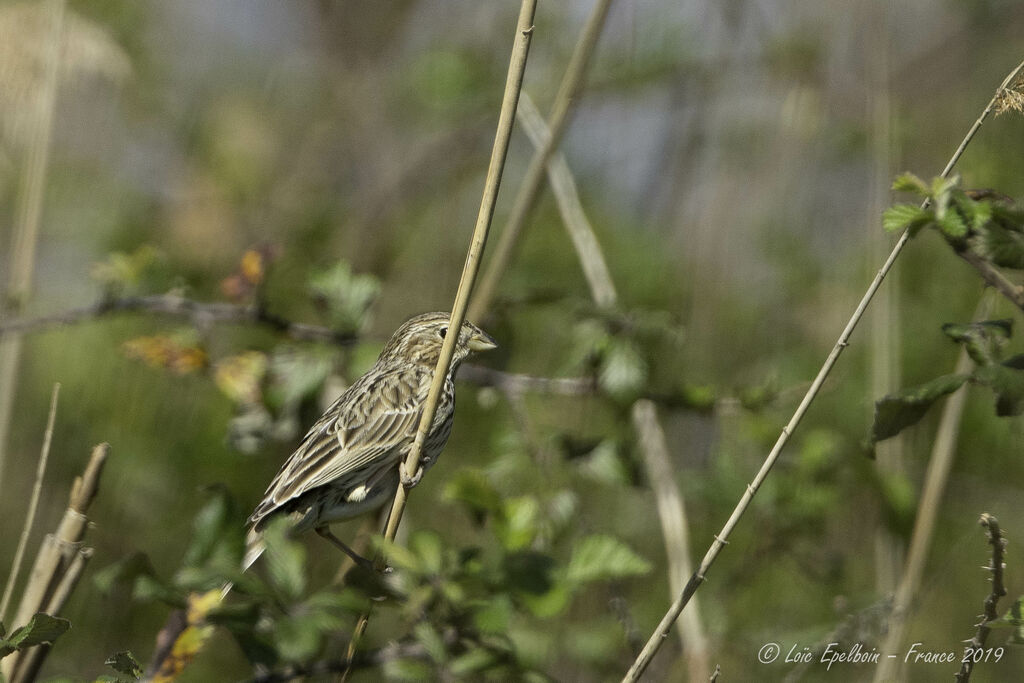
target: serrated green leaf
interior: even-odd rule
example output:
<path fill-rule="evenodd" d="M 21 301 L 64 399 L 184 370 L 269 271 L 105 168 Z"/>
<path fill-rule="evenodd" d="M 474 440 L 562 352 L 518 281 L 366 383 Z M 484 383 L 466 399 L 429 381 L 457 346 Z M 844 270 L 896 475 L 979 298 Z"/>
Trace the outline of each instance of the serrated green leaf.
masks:
<path fill-rule="evenodd" d="M 907 192 L 912 192 L 919 195 L 923 198 L 929 195 L 929 187 L 925 182 L 914 174 L 909 172 L 905 172 L 894 179 L 891 189 L 894 191 Z"/>
<path fill-rule="evenodd" d="M 650 563 L 635 553 L 624 543 L 613 537 L 605 535 L 591 535 L 579 542 L 574 549 L 566 571 L 567 580 L 578 583 L 645 574 L 650 570 Z"/>
<path fill-rule="evenodd" d="M 952 208 L 945 212 L 941 218 L 937 218 L 937 223 L 941 231 L 949 237 L 955 239 L 960 239 L 967 236 L 968 226 L 958 211 Z"/>
<path fill-rule="evenodd" d="M 907 427 L 917 423 L 924 415 L 934 402 L 958 389 L 968 379 L 968 375 L 944 375 L 924 384 L 886 396 L 876 402 L 871 437 L 872 442 L 877 442 L 894 436 Z"/>
<path fill-rule="evenodd" d="M 1012 320 L 1008 319 L 966 323 L 947 323 L 942 326 L 942 332 L 958 343 L 963 344 L 971 359 L 979 365 L 983 366 L 999 362 L 1001 355 L 1001 350 L 1012 334 Z"/>
<path fill-rule="evenodd" d="M 932 220 L 933 214 L 929 211 L 912 204 L 897 204 L 883 211 L 882 221 L 883 229 L 888 232 L 901 232 L 905 230 L 918 230 Z"/>
<path fill-rule="evenodd" d="M 291 600 L 297 600 L 305 590 L 306 582 L 305 570 L 306 562 L 306 552 L 304 546 L 288 537 L 288 532 L 291 525 L 289 520 L 283 517 L 272 521 L 264 530 L 264 541 L 266 545 L 264 556 L 270 582 L 282 595 Z"/>
<path fill-rule="evenodd" d="M 105 660 L 104 664 L 111 667 L 118 672 L 129 676 L 134 679 L 139 679 L 143 673 L 142 667 L 130 651 L 125 650 L 116 653 Z"/>
<path fill-rule="evenodd" d="M 43 613 L 35 613 L 27 624 L 12 631 L 9 636 L 0 639 L 0 659 L 16 651 L 44 643 L 52 643 L 70 628 L 70 624 L 68 620 Z"/>

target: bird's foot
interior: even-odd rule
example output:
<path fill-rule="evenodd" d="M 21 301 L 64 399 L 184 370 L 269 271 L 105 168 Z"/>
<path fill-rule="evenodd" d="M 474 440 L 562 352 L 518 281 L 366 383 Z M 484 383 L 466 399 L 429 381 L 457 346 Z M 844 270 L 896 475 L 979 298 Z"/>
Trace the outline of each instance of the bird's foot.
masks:
<path fill-rule="evenodd" d="M 423 466 L 418 467 L 416 473 L 410 477 L 406 471 L 405 462 L 399 462 L 399 474 L 401 483 L 404 488 L 409 489 L 415 487 L 421 480 L 423 476 L 424 470 Z"/>

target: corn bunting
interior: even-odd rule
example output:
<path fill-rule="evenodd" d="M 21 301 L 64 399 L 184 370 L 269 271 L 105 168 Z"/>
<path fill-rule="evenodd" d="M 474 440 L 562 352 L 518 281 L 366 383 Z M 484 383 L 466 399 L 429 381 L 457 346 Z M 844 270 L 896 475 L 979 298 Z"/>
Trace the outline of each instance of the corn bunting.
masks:
<path fill-rule="evenodd" d="M 250 538 L 244 566 L 249 567 L 263 550 L 259 532 L 271 517 L 287 513 L 297 520 L 291 532 L 297 534 L 311 529 L 332 542 L 363 566 L 370 564 L 330 532 L 329 524 L 378 508 L 394 496 L 399 483 L 414 486 L 440 455 L 452 429 L 455 401 L 453 377 L 460 364 L 469 354 L 496 348 L 493 338 L 467 321 L 462 326 L 431 429 L 424 442 L 419 471 L 410 477 L 404 471 L 404 461 L 412 446 L 449 322 L 449 313 L 436 312 L 416 316 L 404 323 L 386 344 L 374 366 L 346 390 L 315 423 L 269 485 L 263 499 L 248 520 Z"/>

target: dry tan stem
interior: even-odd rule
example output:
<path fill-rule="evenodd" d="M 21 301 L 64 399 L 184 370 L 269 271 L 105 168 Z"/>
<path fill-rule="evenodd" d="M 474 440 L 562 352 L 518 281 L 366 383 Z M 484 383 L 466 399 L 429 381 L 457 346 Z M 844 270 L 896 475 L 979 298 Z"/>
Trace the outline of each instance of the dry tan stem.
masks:
<path fill-rule="evenodd" d="M 732 531 L 744 514 L 777 460 L 782 450 L 814 400 L 842 352 L 848 345 L 851 336 L 886 275 L 891 269 L 910 237 L 909 232 L 904 232 L 869 286 L 809 389 L 764 461 L 759 471 L 747 487 L 726 523 L 714 539 L 699 567 L 676 600 L 671 605 L 641 652 L 623 678 L 624 682 L 638 681 L 681 612 L 705 579 L 708 571 L 726 544 Z M 970 129 L 948 162 L 940 176 L 947 177 L 969 143 L 993 109 L 1003 89 L 1024 67 L 1022 62 L 1011 72 Z"/>
<path fill-rule="evenodd" d="M 639 438 L 648 479 L 654 492 L 669 565 L 669 586 L 673 595 L 682 590 L 683 584 L 692 571 L 692 562 L 689 551 L 689 528 L 683 500 L 673 471 L 664 433 L 658 418 L 655 405 L 650 400 L 642 399 L 633 404 L 632 419 Z M 688 679 L 694 681 L 704 680 L 711 674 L 707 640 L 702 627 L 697 602 L 682 616 L 680 634 L 683 651 L 687 657 Z"/>
<path fill-rule="evenodd" d="M 38 109 L 28 142 L 26 164 L 19 193 L 11 249 L 10 272 L 4 301 L 0 301 L 0 317 L 8 310 L 19 310 L 31 291 L 47 172 L 53 119 L 58 87 L 58 73 L 65 13 L 66 0 L 50 0 L 49 9 L 51 25 L 45 71 L 38 100 Z M 9 429 L 17 386 L 17 372 L 21 351 L 21 338 L 14 337 L 9 339 L 0 339 L 0 492 L 3 487 Z"/>
<path fill-rule="evenodd" d="M 488 168 L 481 205 L 451 314 L 449 327 L 456 330 L 461 329 L 486 243 L 501 180 L 533 32 L 533 19 L 536 8 L 536 0 L 522 0 L 518 19 L 497 129 Z M 404 462 L 405 471 L 411 475 L 417 472 L 424 442 L 434 418 L 445 379 L 453 357 L 458 334 L 450 334 L 444 341 L 413 445 Z M 398 486 L 383 537 L 388 541 L 394 541 L 405 508 L 408 492 L 404 486 Z M 351 638 L 348 653 L 348 661 L 352 662 L 358 641 L 365 630 L 369 616 L 368 612 L 360 618 Z M 384 558 L 379 556 L 377 566 L 383 566 Z"/>
<path fill-rule="evenodd" d="M 78 550 L 56 588 L 45 610 L 46 614 L 59 614 L 80 580 L 89 561 L 94 553 L 92 548 L 83 547 Z M 19 667 L 11 683 L 28 683 L 35 680 L 36 676 L 50 650 L 50 645 L 44 644 L 31 649 L 24 656 L 23 662 Z"/>
<path fill-rule="evenodd" d="M 653 401 L 642 399 L 634 404 L 632 411 L 633 420 L 644 455 L 645 466 L 655 499 L 664 539 L 669 568 L 669 585 L 672 596 L 677 594 L 693 568 L 688 543 L 688 528 L 683 500 L 675 481 L 663 431 Z M 548 177 L 558 208 L 579 260 L 593 300 L 600 307 L 611 307 L 617 303 L 617 292 L 601 248 L 580 201 L 573 176 L 563 154 L 554 150 L 547 164 Z M 707 641 L 699 616 L 699 606 L 695 603 L 693 609 L 685 615 L 679 635 L 691 681 L 708 678 L 710 670 Z M 524 130 L 538 150 L 543 149 L 550 139 L 550 131 L 525 91 L 521 100 L 518 116 Z"/>
<path fill-rule="evenodd" d="M 599 307 L 613 306 L 617 299 L 617 294 L 602 251 L 580 201 L 575 181 L 564 155 L 554 150 L 547 164 L 548 177 L 561 216 L 577 254 L 594 301 Z M 517 115 L 519 122 L 538 152 L 547 145 L 551 135 L 547 126 L 528 93 L 523 92 Z"/>
<path fill-rule="evenodd" d="M 480 321 L 489 308 L 499 282 L 510 262 L 521 233 L 542 189 L 545 172 L 550 156 L 560 144 L 583 84 L 583 80 L 605 21 L 612 0 L 597 0 L 580 35 L 554 101 L 548 123 L 550 134 L 545 145 L 537 150 L 531 160 L 488 268 L 483 277 L 469 312 L 470 319 Z"/>
<path fill-rule="evenodd" d="M 2 599 L 0 599 L 0 624 L 5 619 L 6 612 L 20 568 L 38 507 L 44 477 L 46 470 L 54 426 L 60 384 L 55 384 L 53 389 L 48 417 L 35 480 L 26 516 Z"/>
<path fill-rule="evenodd" d="M 61 594 L 63 586 L 73 587 L 73 583 L 65 584 L 65 579 L 81 551 L 81 543 L 88 525 L 87 511 L 98 490 L 100 476 L 109 450 L 109 445 L 104 443 L 93 448 L 89 462 L 83 475 L 75 479 L 69 498 L 69 504 L 55 533 L 47 535 L 41 545 L 12 625 L 19 626 L 27 623 L 33 614 L 46 610 Z M 14 681 L 24 662 L 29 661 L 25 653 L 31 653 L 32 649 L 12 654 L 0 661 L 0 670 L 7 680 Z"/>

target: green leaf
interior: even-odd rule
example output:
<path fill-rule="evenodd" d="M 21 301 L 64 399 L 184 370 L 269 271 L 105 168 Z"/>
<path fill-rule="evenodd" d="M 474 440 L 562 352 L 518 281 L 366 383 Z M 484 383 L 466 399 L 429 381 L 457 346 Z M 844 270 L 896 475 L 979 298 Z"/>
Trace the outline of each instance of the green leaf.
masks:
<path fill-rule="evenodd" d="M 444 663 L 447 659 L 447 648 L 441 635 L 432 625 L 425 621 L 422 621 L 415 625 L 413 631 L 417 641 L 422 645 L 430 658 L 438 664 Z"/>
<path fill-rule="evenodd" d="M 928 196 L 930 189 L 927 184 L 913 173 L 907 172 L 895 178 L 891 188 L 894 191 L 915 193 L 923 198 Z"/>
<path fill-rule="evenodd" d="M 269 363 L 269 384 L 266 391 L 268 403 L 273 407 L 280 408 L 297 405 L 303 400 L 320 390 L 333 368 L 334 362 L 334 354 L 330 349 L 316 348 L 303 348 L 285 345 L 276 349 L 271 356 Z"/>
<path fill-rule="evenodd" d="M 915 232 L 932 220 L 932 213 L 915 205 L 909 204 L 897 204 L 883 211 L 882 221 L 883 229 L 888 232 L 901 232 L 905 230 L 911 230 Z"/>
<path fill-rule="evenodd" d="M 409 543 L 410 549 L 418 556 L 420 565 L 424 573 L 437 575 L 441 573 L 443 561 L 443 541 L 440 535 L 431 531 L 418 531 L 411 536 Z"/>
<path fill-rule="evenodd" d="M 104 664 L 111 667 L 118 672 L 127 675 L 136 680 L 142 676 L 143 672 L 142 666 L 135 658 L 130 651 L 125 650 L 116 653 L 105 660 Z"/>
<path fill-rule="evenodd" d="M 513 612 L 513 606 L 511 600 L 507 595 L 503 595 L 491 596 L 484 602 L 483 606 L 473 613 L 473 624 L 481 633 L 490 634 L 503 634 L 507 632 L 510 624 Z"/>
<path fill-rule="evenodd" d="M 968 375 L 944 375 L 924 384 L 886 396 L 876 402 L 874 418 L 870 440 L 877 442 L 894 436 L 904 429 L 918 422 L 934 402 L 956 390 L 968 379 Z"/>
<path fill-rule="evenodd" d="M 193 531 L 191 540 L 182 560 L 183 567 L 196 567 L 210 564 L 227 568 L 239 567 L 244 550 L 243 519 L 226 487 L 211 487 L 212 494 L 208 502 L 199 510 L 193 521 Z"/>
<path fill-rule="evenodd" d="M 942 217 L 937 219 L 937 223 L 942 232 L 948 236 L 955 239 L 960 239 L 967 236 L 968 226 L 964 219 L 955 208 L 951 208 L 944 213 Z"/>
<path fill-rule="evenodd" d="M 468 651 L 452 661 L 447 668 L 456 679 L 464 679 L 472 674 L 478 673 L 491 666 L 497 661 L 496 655 L 485 648 L 477 647 L 471 647 Z"/>
<path fill-rule="evenodd" d="M 998 365 L 990 365 L 978 368 L 973 375 L 975 380 L 990 387 L 996 393 L 996 415 L 1002 417 L 1020 415 L 1024 410 L 1024 371 L 1000 364 Z"/>
<path fill-rule="evenodd" d="M 942 326 L 942 331 L 953 340 L 963 345 L 973 361 L 979 365 L 983 366 L 999 362 L 1002 347 L 1012 335 L 1012 320 L 1008 319 L 966 323 L 947 323 Z"/>
<path fill-rule="evenodd" d="M 309 281 L 309 288 L 316 302 L 324 309 L 332 327 L 340 332 L 354 334 L 360 332 L 369 321 L 369 310 L 380 292 L 380 281 L 372 275 L 357 275 L 353 273 L 349 264 L 345 262 L 339 262 L 333 266 L 313 275 Z"/>
<path fill-rule="evenodd" d="M 305 590 L 306 582 L 305 570 L 306 560 L 306 551 L 302 544 L 289 538 L 288 533 L 291 526 L 290 520 L 282 517 L 271 521 L 264 531 L 264 541 L 266 545 L 264 556 L 269 578 L 272 585 L 288 599 L 297 600 Z"/>
<path fill-rule="evenodd" d="M 52 643 L 70 628 L 70 624 L 68 620 L 43 613 L 35 613 L 27 624 L 11 632 L 9 636 L 0 639 L 0 659 L 16 651 L 44 643 Z"/>
<path fill-rule="evenodd" d="M 976 229 L 976 235 L 971 241 L 971 245 L 974 251 L 986 260 L 998 266 L 1016 269 L 1024 269 L 1024 233 L 1008 229 L 996 221 L 990 221 Z"/>
<path fill-rule="evenodd" d="M 505 549 L 511 551 L 517 550 L 527 547 L 536 536 L 540 519 L 540 507 L 536 499 L 529 496 L 523 496 L 510 499 L 504 502 L 502 513 L 498 518 L 495 527 L 495 533 Z"/>
<path fill-rule="evenodd" d="M 612 338 L 603 357 L 598 379 L 601 388 L 614 397 L 624 399 L 632 398 L 642 389 L 647 377 L 647 365 L 634 344 L 629 340 Z"/>
<path fill-rule="evenodd" d="M 395 659 L 385 662 L 383 668 L 383 672 L 386 679 L 393 679 L 403 681 L 413 681 L 418 682 L 430 680 L 434 677 L 431 674 L 432 669 L 428 664 L 410 659 Z"/>
<path fill-rule="evenodd" d="M 318 627 L 303 615 L 286 615 L 277 619 L 274 625 L 275 642 L 280 656 L 286 661 L 297 662 L 307 661 L 316 655 L 321 646 L 323 635 Z"/>
<path fill-rule="evenodd" d="M 936 217 L 939 221 L 943 219 L 950 206 L 954 191 L 958 186 L 960 182 L 960 175 L 954 175 L 948 178 L 937 177 L 932 180 L 931 189 L 931 197 Z"/>
<path fill-rule="evenodd" d="M 578 583 L 645 574 L 650 570 L 650 563 L 632 551 L 627 545 L 615 538 L 604 535 L 590 535 L 576 545 L 566 571 L 566 577 L 569 581 Z"/>
<path fill-rule="evenodd" d="M 1012 605 L 1004 616 L 995 620 L 987 622 L 986 627 L 1002 629 L 1008 628 L 1014 630 L 1008 642 L 1015 644 L 1024 644 L 1024 597 L 1019 597 Z"/>

